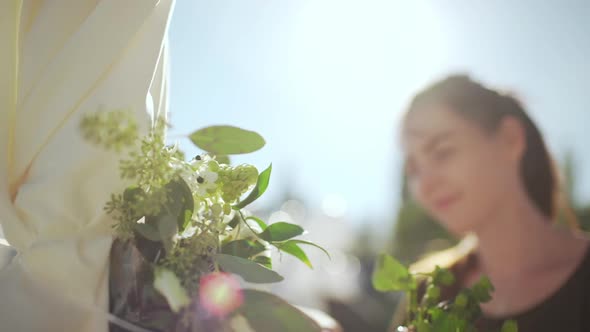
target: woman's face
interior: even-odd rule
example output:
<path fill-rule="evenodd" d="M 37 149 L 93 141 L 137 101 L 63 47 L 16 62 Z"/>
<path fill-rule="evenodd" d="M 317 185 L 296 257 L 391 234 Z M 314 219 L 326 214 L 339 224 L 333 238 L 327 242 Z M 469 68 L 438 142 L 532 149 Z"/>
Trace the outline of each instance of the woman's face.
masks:
<path fill-rule="evenodd" d="M 457 113 L 443 106 L 434 106 L 410 111 L 405 120 L 402 135 L 402 139 L 406 162 L 405 169 L 410 190 L 414 198 L 435 218 L 456 235 L 462 235 L 476 230 L 484 224 L 508 196 L 514 182 L 518 180 L 518 163 L 520 156 L 515 153 L 515 145 L 510 132 L 503 129 L 504 122 L 497 131 L 492 133 L 484 130 L 474 122 L 467 120 Z"/>

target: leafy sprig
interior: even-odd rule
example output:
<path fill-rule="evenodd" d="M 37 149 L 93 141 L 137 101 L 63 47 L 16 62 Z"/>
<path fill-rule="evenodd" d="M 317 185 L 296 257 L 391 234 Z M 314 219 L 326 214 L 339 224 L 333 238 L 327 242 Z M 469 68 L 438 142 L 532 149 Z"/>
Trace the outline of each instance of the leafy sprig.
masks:
<path fill-rule="evenodd" d="M 401 291 L 406 292 L 409 299 L 406 327 L 411 331 L 422 332 L 434 331 L 439 332 L 477 332 L 475 324 L 482 314 L 480 304 L 489 301 L 494 288 L 489 279 L 484 276 L 470 288 L 463 289 L 451 300 L 441 301 L 441 292 L 444 287 L 448 287 L 455 283 L 455 277 L 449 270 L 438 266 L 431 273 L 414 274 L 396 259 L 384 253 L 378 257 L 372 277 L 372 282 L 375 289 L 382 292 Z M 516 321 L 508 320 L 503 325 L 500 332 L 518 332 Z M 418 285 L 425 286 L 425 292 L 422 298 L 418 298 Z"/>

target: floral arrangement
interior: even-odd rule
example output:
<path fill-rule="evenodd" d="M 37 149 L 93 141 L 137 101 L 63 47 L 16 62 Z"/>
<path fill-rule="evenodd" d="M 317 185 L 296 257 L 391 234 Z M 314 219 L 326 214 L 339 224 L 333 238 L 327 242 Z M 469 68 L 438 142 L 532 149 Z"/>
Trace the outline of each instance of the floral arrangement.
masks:
<path fill-rule="evenodd" d="M 228 155 L 251 153 L 263 147 L 266 143 L 259 134 L 231 126 L 213 126 L 198 130 L 190 135 L 190 140 L 205 153 L 188 160 L 177 146 L 165 145 L 165 124 L 159 121 L 146 136 L 141 137 L 133 117 L 123 110 L 97 112 L 84 117 L 80 125 L 82 135 L 89 142 L 121 154 L 120 169 L 121 178 L 131 184 L 122 192 L 113 194 L 105 209 L 115 220 L 113 227 L 115 238 L 110 257 L 110 293 L 111 331 L 246 331 L 321 331 L 320 327 L 296 308 L 271 293 L 245 288 L 237 276 L 249 283 L 276 283 L 284 279 L 272 269 L 271 248 L 294 256 L 308 266 L 313 267 L 301 245 L 314 246 L 329 254 L 316 244 L 297 238 L 305 232 L 299 225 L 283 222 L 268 225 L 245 208 L 264 194 L 269 184 L 272 166 L 260 172 L 250 164 L 231 166 Z"/>
<path fill-rule="evenodd" d="M 402 332 L 477 332 L 476 322 L 483 315 L 479 305 L 491 300 L 491 294 L 494 289 L 489 279 L 484 276 L 470 288 L 463 289 L 452 299 L 441 302 L 441 289 L 455 284 L 455 277 L 448 269 L 437 267 L 431 273 L 419 274 L 413 274 L 402 264 L 394 258 L 383 253 L 378 257 L 372 277 L 373 287 L 380 292 L 401 291 L 406 292 L 409 300 L 407 319 L 404 326 L 397 327 L 397 331 Z M 500 332 L 518 332 L 517 323 L 512 320 L 506 320 L 502 326 Z M 424 294 L 419 296 L 419 289 L 423 286 Z"/>

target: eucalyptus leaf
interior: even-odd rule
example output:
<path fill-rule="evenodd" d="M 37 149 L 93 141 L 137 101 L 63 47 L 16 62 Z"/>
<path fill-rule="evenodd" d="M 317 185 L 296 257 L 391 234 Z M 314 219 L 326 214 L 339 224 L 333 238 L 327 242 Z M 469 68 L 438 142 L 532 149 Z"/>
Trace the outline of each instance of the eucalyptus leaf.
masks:
<path fill-rule="evenodd" d="M 272 259 L 269 257 L 260 255 L 253 258 L 253 259 L 255 262 L 260 264 L 270 269 L 272 269 Z"/>
<path fill-rule="evenodd" d="M 274 332 L 278 331 L 285 332 L 321 332 L 322 328 L 316 322 L 301 311 L 284 300 L 270 293 L 246 288 L 243 292 L 244 296 L 244 303 L 238 310 L 239 314 L 244 316 L 254 331 L 259 332 Z"/>
<path fill-rule="evenodd" d="M 417 285 L 414 278 L 406 267 L 392 257 L 386 254 L 382 254 L 378 257 L 372 276 L 372 280 L 373 286 L 376 290 L 385 292 L 386 291 L 408 291 L 415 290 Z"/>
<path fill-rule="evenodd" d="M 276 242 L 285 241 L 300 235 L 304 233 L 304 229 L 298 225 L 285 222 L 278 222 L 268 226 L 263 232 L 259 234 L 259 237 L 267 241 L 272 242 Z"/>
<path fill-rule="evenodd" d="M 241 276 L 245 281 L 255 283 L 273 283 L 282 281 L 284 278 L 274 271 L 267 268 L 257 263 L 250 260 L 235 256 L 224 254 L 216 254 L 214 257 L 216 261 L 223 270 Z"/>
<path fill-rule="evenodd" d="M 147 239 L 154 242 L 161 241 L 160 233 L 159 232 L 154 226 L 148 224 L 142 223 L 135 223 L 133 226 L 135 231 Z"/>
<path fill-rule="evenodd" d="M 171 271 L 164 268 L 159 268 L 154 271 L 155 277 L 154 284 L 154 288 L 160 292 L 166 299 L 172 311 L 177 312 L 183 307 L 190 303 L 190 299 L 187 294 L 176 275 Z"/>
<path fill-rule="evenodd" d="M 272 163 L 269 167 L 259 174 L 256 184 L 254 188 L 250 193 L 244 200 L 233 206 L 234 209 L 238 210 L 243 208 L 250 204 L 263 195 L 267 188 L 270 180 L 270 176 L 272 171 Z"/>
<path fill-rule="evenodd" d="M 308 267 L 313 269 L 313 267 L 308 257 L 304 251 L 298 246 L 296 242 L 291 241 L 287 241 L 287 242 L 282 243 L 278 248 L 282 251 L 292 255 L 293 256 L 297 258 L 308 266 Z"/>
<path fill-rule="evenodd" d="M 175 216 L 166 215 L 161 217 L 157 219 L 157 225 L 161 240 L 167 253 L 171 251 L 173 243 L 173 237 L 178 233 L 178 229 Z"/>
<path fill-rule="evenodd" d="M 158 240 L 154 241 L 146 238 L 146 237 L 140 235 L 136 229 L 135 236 L 135 246 L 144 258 L 149 262 L 155 262 L 157 258 L 161 256 L 161 252 L 164 248 L 163 249 L 163 244 L 161 240 L 157 231 L 154 231 L 157 235 Z"/>
<path fill-rule="evenodd" d="M 200 129 L 192 133 L 189 137 L 192 142 L 198 147 L 205 151 L 209 152 L 216 155 L 226 155 L 250 153 L 261 149 L 265 144 L 265 140 L 258 133 L 242 129 L 237 127 L 224 125 L 212 126 Z"/>

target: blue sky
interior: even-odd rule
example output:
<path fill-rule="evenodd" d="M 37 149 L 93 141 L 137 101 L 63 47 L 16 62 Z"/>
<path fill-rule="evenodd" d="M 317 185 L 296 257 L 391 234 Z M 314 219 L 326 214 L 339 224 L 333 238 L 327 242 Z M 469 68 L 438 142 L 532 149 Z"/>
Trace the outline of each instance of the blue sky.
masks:
<path fill-rule="evenodd" d="M 171 63 L 171 138 L 177 138 L 198 128 L 215 124 L 230 124 L 258 131 L 267 139 L 267 146 L 259 152 L 235 158 L 234 162 L 248 162 L 262 168 L 273 162 L 271 186 L 261 204 L 270 203 L 282 196 L 287 188 L 313 207 L 321 208 L 323 201 L 345 207 L 350 220 L 390 223 L 397 206 L 401 159 L 397 138 L 397 120 L 412 94 L 426 83 L 457 70 L 470 73 L 477 79 L 514 91 L 524 100 L 533 118 L 538 122 L 557 158 L 567 149 L 573 149 L 580 166 L 578 195 L 590 201 L 590 148 L 587 131 L 590 121 L 590 94 L 586 91 L 590 81 L 590 39 L 586 36 L 590 28 L 590 3 L 583 1 L 480 1 L 458 0 L 442 2 L 421 0 L 404 1 L 386 0 L 177 0 L 170 28 Z M 181 146 L 192 153 L 197 152 L 186 139 L 180 139 Z"/>

